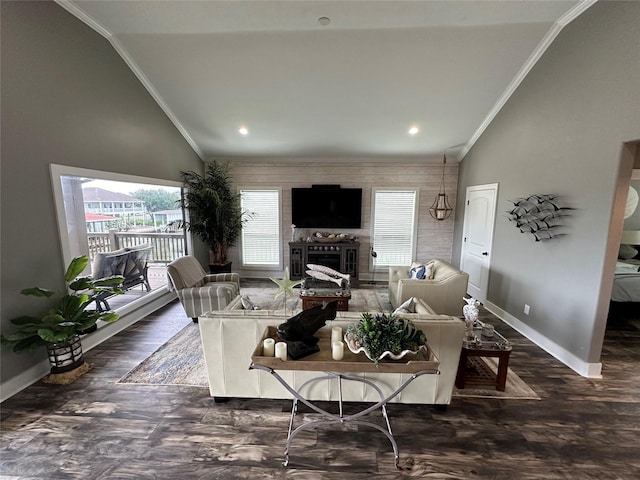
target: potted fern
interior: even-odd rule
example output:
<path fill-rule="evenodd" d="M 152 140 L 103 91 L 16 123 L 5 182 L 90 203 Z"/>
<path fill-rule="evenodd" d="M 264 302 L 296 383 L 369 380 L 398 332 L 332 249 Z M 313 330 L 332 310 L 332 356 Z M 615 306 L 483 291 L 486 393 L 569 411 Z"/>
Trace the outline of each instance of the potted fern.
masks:
<path fill-rule="evenodd" d="M 120 287 L 125 277 L 115 276 L 95 280 L 90 276 L 79 276 L 85 269 L 89 261 L 87 256 L 83 255 L 73 259 L 66 270 L 64 277 L 66 288 L 65 292 L 51 309 L 41 316 L 23 316 L 10 320 L 18 328 L 13 332 L 0 336 L 3 347 L 11 348 L 15 353 L 42 346 L 46 346 L 51 366 L 51 373 L 56 374 L 70 371 L 82 365 L 84 361 L 80 339 L 80 335 L 95 326 L 98 321 L 111 323 L 119 319 L 119 315 L 112 311 L 100 311 L 88 308 L 100 295 L 124 293 Z M 57 292 L 39 287 L 30 287 L 22 290 L 20 294 L 42 298 L 51 298 Z"/>
<path fill-rule="evenodd" d="M 188 211 L 189 219 L 184 226 L 210 248 L 210 267 L 211 273 L 226 271 L 231 271 L 231 264 L 227 256 L 229 248 L 235 246 L 240 236 L 245 217 L 240 204 L 240 194 L 233 192 L 229 162 L 221 162 L 213 161 L 206 164 L 204 176 L 192 171 L 180 173 L 186 190 L 180 202 L 181 206 Z"/>

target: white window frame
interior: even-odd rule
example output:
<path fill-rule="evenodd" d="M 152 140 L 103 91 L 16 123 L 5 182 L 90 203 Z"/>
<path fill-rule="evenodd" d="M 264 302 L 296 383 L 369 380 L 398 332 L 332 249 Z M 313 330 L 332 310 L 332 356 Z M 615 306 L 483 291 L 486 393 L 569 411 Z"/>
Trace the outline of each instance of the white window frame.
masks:
<path fill-rule="evenodd" d="M 81 243 L 79 238 L 74 238 L 70 235 L 67 225 L 74 223 L 72 218 L 68 218 L 67 211 L 75 210 L 85 212 L 82 203 L 82 197 L 74 199 L 74 205 L 68 205 L 65 209 L 61 178 L 65 176 L 93 178 L 94 179 L 155 185 L 182 188 L 183 184 L 179 182 L 103 171 L 67 166 L 55 164 L 50 164 L 50 170 L 58 227 L 64 264 L 68 265 L 75 256 L 88 253 L 71 247 L 72 243 L 76 245 Z M 187 252 L 193 251 L 192 235 L 186 235 L 186 245 Z M 81 203 L 76 205 L 76 201 Z"/>
<path fill-rule="evenodd" d="M 376 248 L 382 249 L 379 243 L 376 247 L 376 206 L 377 194 L 387 192 L 410 193 L 414 194 L 413 229 L 410 240 L 411 244 L 409 250 L 411 259 L 415 259 L 417 243 L 418 224 L 419 212 L 419 188 L 408 187 L 402 188 L 372 188 L 371 215 L 371 246 L 378 255 L 375 259 L 372 255 L 369 255 L 369 268 L 370 272 L 374 272 L 385 271 L 389 265 L 396 265 L 398 262 L 389 263 L 384 260 L 376 250 Z M 408 266 L 412 260 L 409 260 Z"/>
<path fill-rule="evenodd" d="M 272 191 L 277 192 L 278 198 L 277 206 L 278 210 L 277 214 L 278 220 L 278 226 L 277 230 L 278 238 L 278 257 L 277 262 L 264 264 L 246 263 L 244 259 L 244 228 L 240 240 L 239 254 L 242 268 L 249 270 L 253 269 L 258 270 L 273 269 L 282 270 L 283 268 L 284 255 L 283 248 L 282 221 L 282 204 L 283 200 L 282 189 L 281 187 L 273 187 L 265 186 L 257 187 L 239 187 L 238 190 L 241 196 L 243 192 L 260 191 Z"/>

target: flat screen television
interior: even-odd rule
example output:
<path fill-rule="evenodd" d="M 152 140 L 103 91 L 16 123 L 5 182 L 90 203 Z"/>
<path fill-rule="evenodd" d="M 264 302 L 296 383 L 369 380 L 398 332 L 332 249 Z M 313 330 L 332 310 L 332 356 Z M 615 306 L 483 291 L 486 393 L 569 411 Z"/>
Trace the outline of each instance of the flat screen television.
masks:
<path fill-rule="evenodd" d="M 292 223 L 299 228 L 315 228 L 350 229 L 361 228 L 362 188 L 341 188 L 334 186 L 320 186 L 309 188 L 292 188 Z"/>

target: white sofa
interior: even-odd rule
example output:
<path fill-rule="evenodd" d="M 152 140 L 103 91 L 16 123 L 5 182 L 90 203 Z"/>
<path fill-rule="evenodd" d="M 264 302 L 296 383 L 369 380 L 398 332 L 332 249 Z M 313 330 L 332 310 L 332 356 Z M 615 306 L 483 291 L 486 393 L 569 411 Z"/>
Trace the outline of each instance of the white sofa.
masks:
<path fill-rule="evenodd" d="M 252 398 L 291 398 L 291 394 L 274 378 L 267 372 L 249 369 L 252 354 L 267 326 L 277 326 L 291 316 L 291 311 L 286 317 L 283 311 L 251 310 L 242 310 L 241 299 L 237 297 L 223 310 L 207 312 L 199 317 L 199 325 L 211 396 L 220 399 L 229 397 Z M 428 344 L 440 361 L 440 375 L 424 375 L 415 379 L 393 402 L 428 404 L 444 407 L 450 403 L 459 361 L 465 324 L 458 318 L 436 314 L 423 302 L 417 300 L 416 311 L 421 313 L 402 314 L 412 320 L 427 336 Z M 343 400 L 374 402 L 379 400 L 374 390 L 359 382 L 343 382 Z M 408 379 L 410 375 L 367 373 L 366 377 L 373 378 L 387 396 Z M 309 400 L 337 400 L 337 383 L 333 381 L 313 383 L 313 389 L 306 395 Z M 319 372 L 278 371 L 295 389 L 310 378 L 317 376 Z M 360 319 L 361 312 L 337 312 L 336 320 L 327 322 L 324 328 L 329 329 L 333 326 L 346 327 Z"/>
<path fill-rule="evenodd" d="M 410 266 L 389 266 L 389 299 L 394 309 L 410 298 L 415 297 L 423 300 L 438 314 L 461 316 L 464 303 L 463 297 L 467 294 L 468 281 L 469 275 L 442 259 L 434 259 L 427 263 L 433 263 L 432 278 L 422 280 L 409 278 Z"/>

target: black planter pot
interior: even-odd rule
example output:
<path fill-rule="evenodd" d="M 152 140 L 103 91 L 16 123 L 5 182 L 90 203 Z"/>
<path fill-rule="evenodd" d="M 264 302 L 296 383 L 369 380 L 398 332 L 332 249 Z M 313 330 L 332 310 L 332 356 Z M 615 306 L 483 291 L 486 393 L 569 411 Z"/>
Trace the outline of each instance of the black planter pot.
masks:
<path fill-rule="evenodd" d="M 81 341 L 79 335 L 75 335 L 67 341 L 47 344 L 47 351 L 51 368 L 51 373 L 54 374 L 64 373 L 75 369 L 84 363 Z"/>
<path fill-rule="evenodd" d="M 209 264 L 209 270 L 211 274 L 220 273 L 231 273 L 232 262 L 230 261 L 224 264 Z"/>
<path fill-rule="evenodd" d="M 84 330 L 79 331 L 80 336 L 81 335 L 85 335 L 97 331 L 97 324 L 95 324 L 90 327 Z"/>

